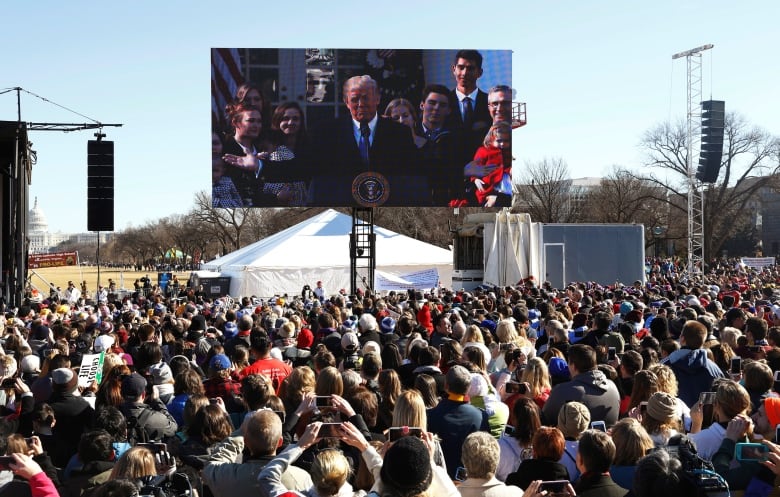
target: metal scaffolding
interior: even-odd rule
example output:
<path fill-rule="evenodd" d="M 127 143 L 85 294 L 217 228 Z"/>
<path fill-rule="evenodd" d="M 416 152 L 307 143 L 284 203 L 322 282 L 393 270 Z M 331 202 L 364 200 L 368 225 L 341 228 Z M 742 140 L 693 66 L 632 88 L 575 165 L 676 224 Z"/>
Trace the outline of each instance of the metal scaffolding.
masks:
<path fill-rule="evenodd" d="M 352 230 L 350 236 L 350 258 L 351 266 L 350 270 L 351 280 L 350 294 L 355 295 L 358 290 L 373 290 L 376 264 L 376 240 L 374 229 L 373 208 L 355 207 L 352 210 Z"/>
<path fill-rule="evenodd" d="M 701 52 L 713 48 L 713 44 L 708 44 L 673 55 L 671 59 L 686 58 L 687 66 L 687 147 L 686 162 L 688 181 L 688 272 L 693 273 L 703 271 L 704 223 L 703 186 L 698 184 L 696 177 L 696 165 L 698 161 L 693 159 L 698 156 L 700 146 L 701 124 L 702 74 Z"/>

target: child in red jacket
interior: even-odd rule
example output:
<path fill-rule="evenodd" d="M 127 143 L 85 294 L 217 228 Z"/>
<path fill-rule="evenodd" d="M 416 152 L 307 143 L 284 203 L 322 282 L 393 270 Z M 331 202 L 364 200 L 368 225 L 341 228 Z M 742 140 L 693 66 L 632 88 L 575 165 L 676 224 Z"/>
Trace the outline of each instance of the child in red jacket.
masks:
<path fill-rule="evenodd" d="M 487 134 L 482 146 L 475 153 L 474 162 L 483 166 L 495 165 L 499 166 L 492 172 L 481 178 L 472 178 L 477 188 L 475 192 L 479 205 L 486 207 L 494 207 L 499 194 L 507 194 L 511 200 L 512 191 L 511 186 L 511 140 L 512 134 L 510 125 L 502 122 L 493 125 Z"/>

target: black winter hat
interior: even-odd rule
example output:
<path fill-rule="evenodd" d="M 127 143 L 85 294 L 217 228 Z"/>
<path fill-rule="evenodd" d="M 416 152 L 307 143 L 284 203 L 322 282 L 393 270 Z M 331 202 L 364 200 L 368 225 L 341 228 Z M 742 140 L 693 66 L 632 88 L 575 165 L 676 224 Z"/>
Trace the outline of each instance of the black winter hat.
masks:
<path fill-rule="evenodd" d="M 432 480 L 432 472 L 431 459 L 428 449 L 420 438 L 406 435 L 394 443 L 386 453 L 381 471 L 381 479 L 386 490 L 391 491 L 393 496 L 404 497 L 418 494 L 428 489 Z"/>

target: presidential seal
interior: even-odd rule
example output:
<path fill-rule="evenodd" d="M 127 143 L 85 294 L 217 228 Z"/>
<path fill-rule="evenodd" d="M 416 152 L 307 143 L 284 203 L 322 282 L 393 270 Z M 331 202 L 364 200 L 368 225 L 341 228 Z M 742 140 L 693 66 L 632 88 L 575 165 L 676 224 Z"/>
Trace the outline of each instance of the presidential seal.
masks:
<path fill-rule="evenodd" d="M 385 176 L 377 172 L 365 172 L 358 175 L 352 182 L 352 196 L 359 205 L 365 207 L 375 207 L 383 205 L 388 199 L 390 192 L 390 187 L 389 182 Z"/>

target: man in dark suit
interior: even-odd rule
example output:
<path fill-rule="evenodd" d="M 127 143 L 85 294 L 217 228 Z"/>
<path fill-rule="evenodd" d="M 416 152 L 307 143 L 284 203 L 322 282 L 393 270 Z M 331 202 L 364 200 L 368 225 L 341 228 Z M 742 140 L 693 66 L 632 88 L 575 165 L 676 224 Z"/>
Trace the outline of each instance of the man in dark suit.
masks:
<path fill-rule="evenodd" d="M 416 134 L 426 138 L 426 142 L 420 149 L 422 156 L 422 168 L 428 173 L 428 180 L 433 196 L 433 202 L 435 206 L 447 206 L 451 200 L 462 198 L 465 192 L 463 176 L 461 172 L 463 166 L 472 159 L 464 149 L 462 129 L 450 130 L 445 125 L 448 118 L 454 112 L 450 105 L 449 90 L 441 85 L 433 84 L 426 86 L 423 91 L 420 106 L 422 117 L 415 130 Z"/>
<path fill-rule="evenodd" d="M 482 63 L 484 58 L 477 50 L 460 50 L 456 53 L 451 69 L 456 82 L 456 88 L 450 92 L 451 106 L 453 110 L 446 124 L 449 129 L 462 129 L 465 133 L 469 152 L 472 157 L 477 148 L 482 145 L 483 140 L 489 129 L 492 121 L 488 108 L 488 95 L 477 87 L 477 81 L 483 74 Z"/>
<path fill-rule="evenodd" d="M 418 206 L 431 205 L 430 191 L 427 184 L 427 177 L 419 167 L 418 152 L 408 128 L 389 119 L 379 116 L 377 112 L 380 96 L 378 85 L 371 77 L 364 75 L 350 78 L 344 84 L 344 102 L 350 113 L 312 132 L 306 163 L 311 175 L 308 204 L 315 206 L 379 205 L 394 206 Z"/>

